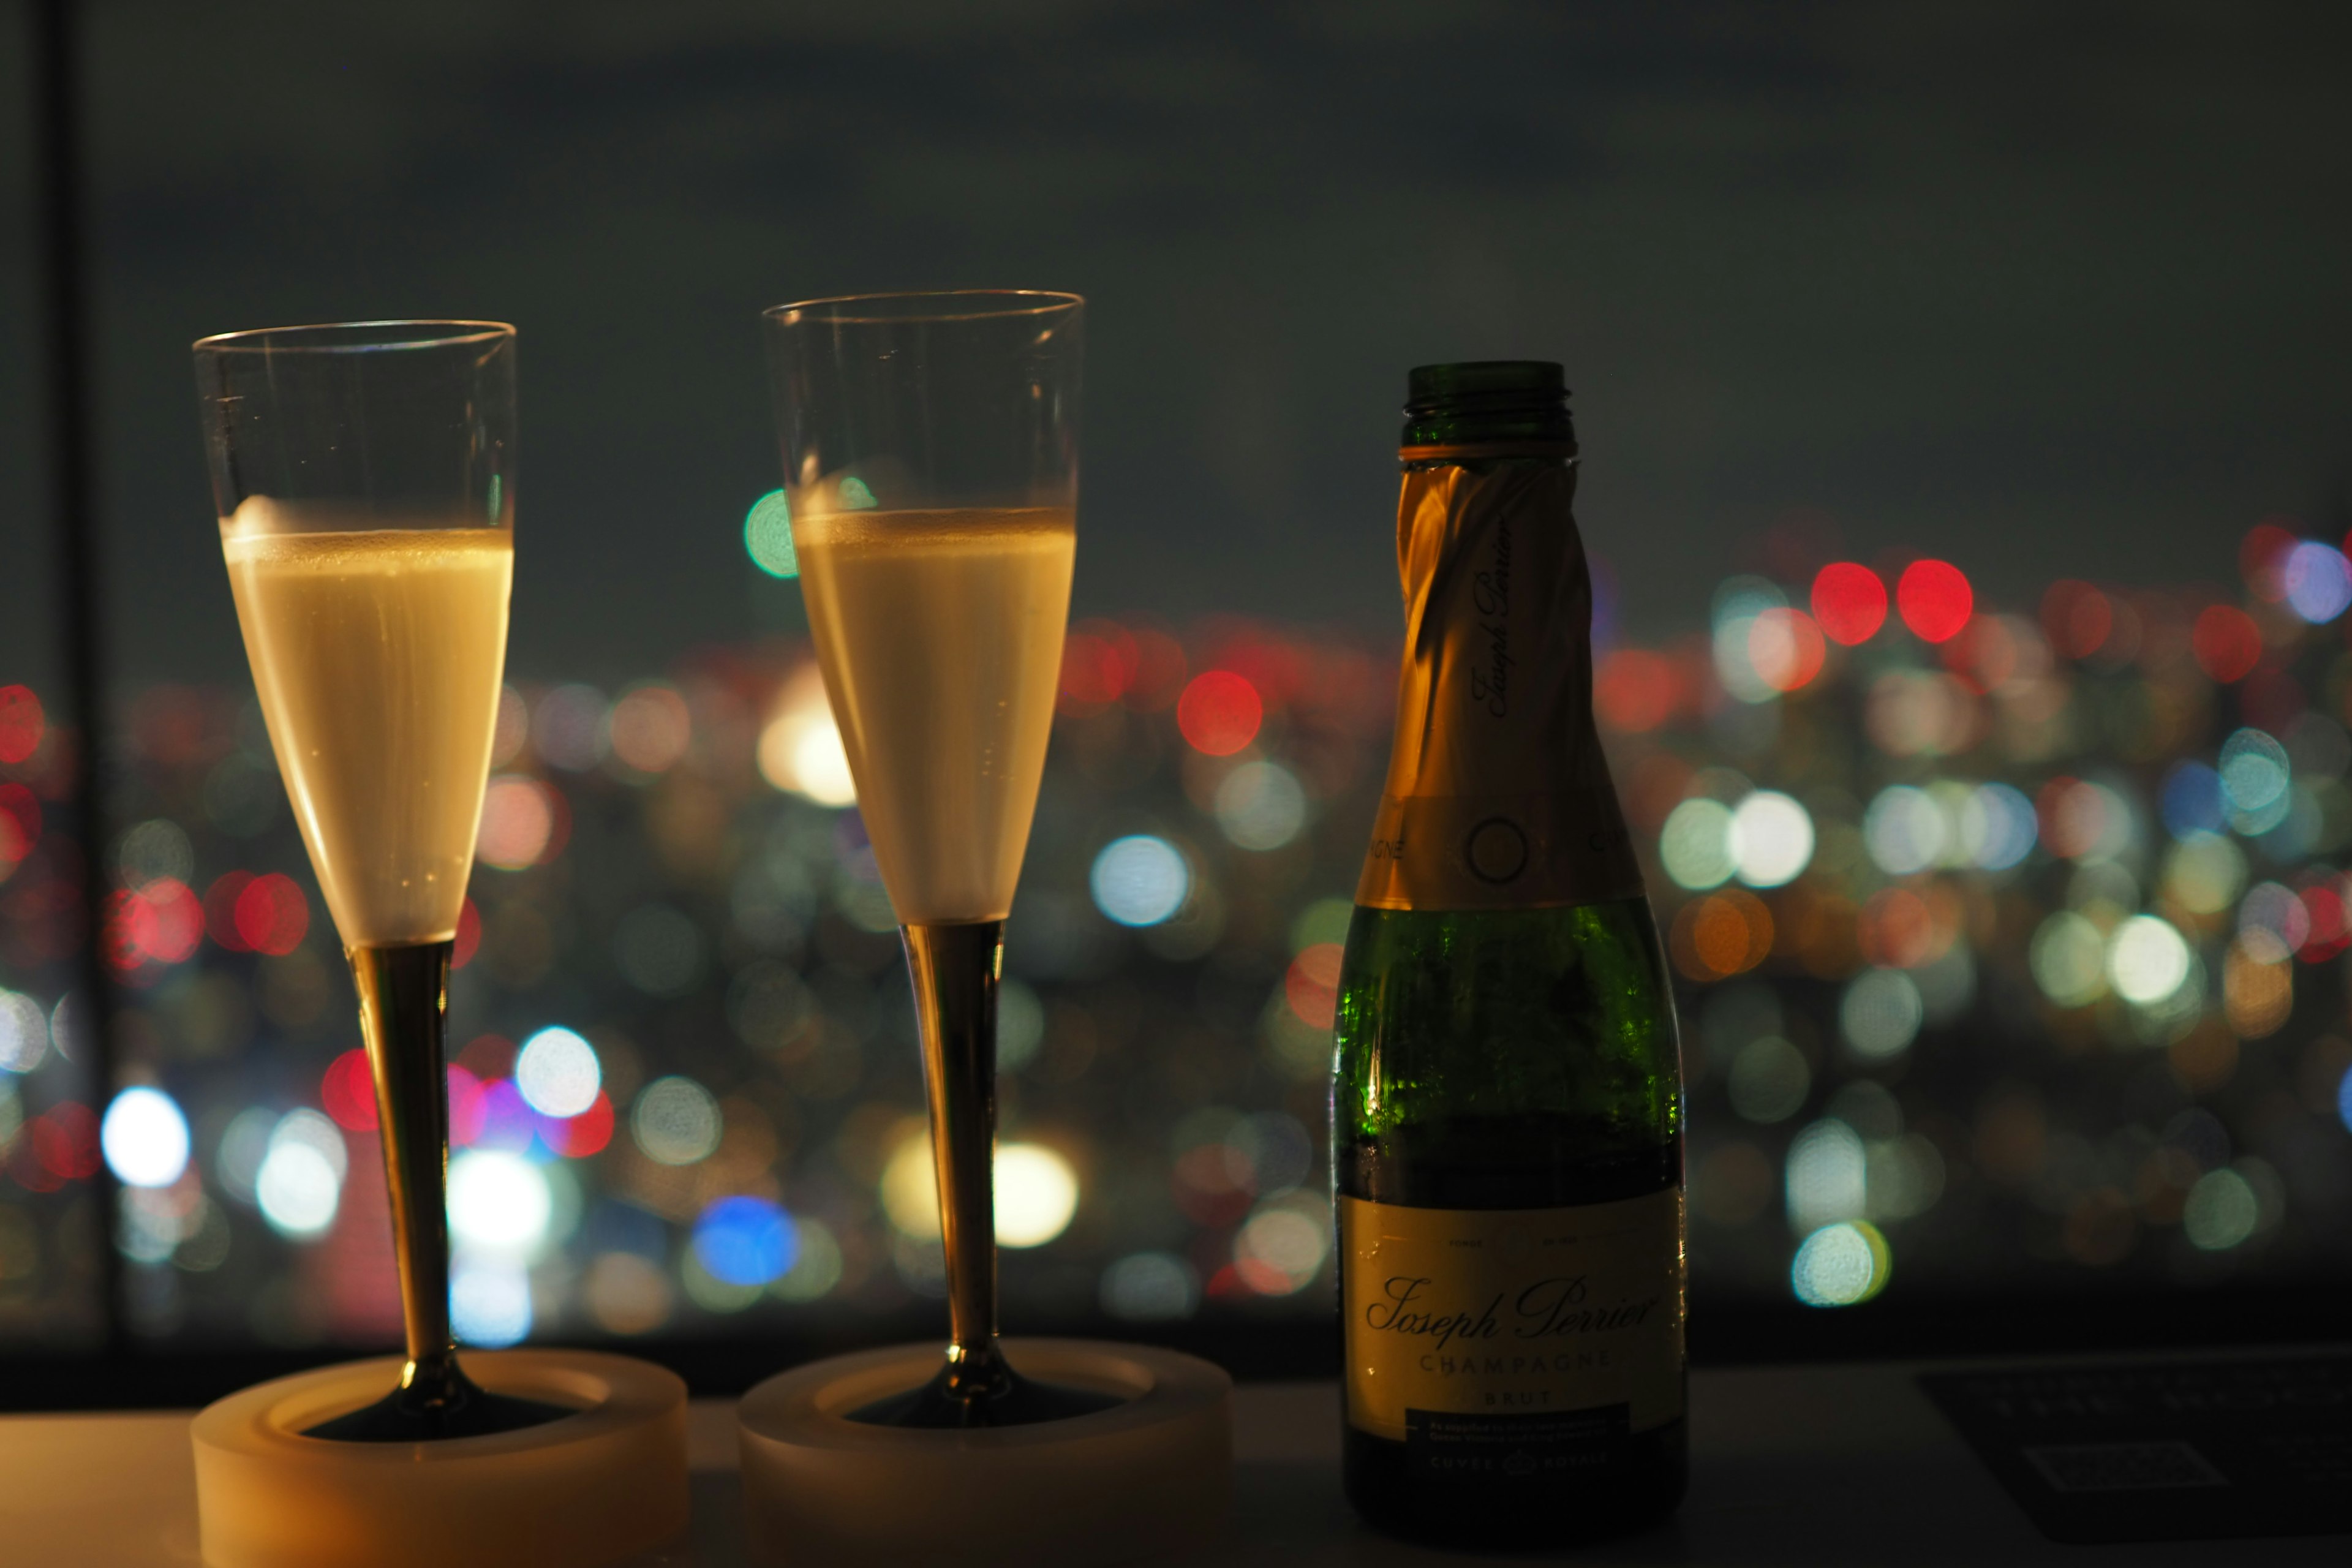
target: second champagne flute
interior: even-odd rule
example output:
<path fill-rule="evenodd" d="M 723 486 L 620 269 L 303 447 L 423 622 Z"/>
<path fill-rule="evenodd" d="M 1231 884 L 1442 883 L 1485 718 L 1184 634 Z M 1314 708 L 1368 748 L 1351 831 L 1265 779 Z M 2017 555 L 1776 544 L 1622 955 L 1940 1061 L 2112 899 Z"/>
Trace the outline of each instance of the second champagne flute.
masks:
<path fill-rule="evenodd" d="M 1074 563 L 1083 301 L 1076 296 L 1020 290 L 856 296 L 777 307 L 765 318 L 793 536 L 819 659 L 879 869 L 902 931 L 919 1010 L 943 1236 L 951 1333 L 945 1366 L 931 1383 L 856 1413 L 858 1420 L 908 1426 L 998 1426 L 1085 1414 L 1118 1403 L 1110 1396 L 1019 1378 L 998 1349 L 992 1190 L 996 1001 L 1002 943 L 1036 801 L 1056 692 Z"/>

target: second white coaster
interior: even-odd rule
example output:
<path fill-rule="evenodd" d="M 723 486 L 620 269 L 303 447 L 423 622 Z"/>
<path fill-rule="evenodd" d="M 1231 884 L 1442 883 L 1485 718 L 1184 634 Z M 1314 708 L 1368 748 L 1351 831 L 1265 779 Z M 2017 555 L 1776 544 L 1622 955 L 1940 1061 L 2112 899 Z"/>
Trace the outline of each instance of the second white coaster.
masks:
<path fill-rule="evenodd" d="M 820 1564 L 1046 1564 L 1079 1568 L 1148 1561 L 1213 1546 L 1224 1531 L 1231 1486 L 1231 1377 L 1210 1363 L 1162 1350 L 1087 1341 L 1007 1340 L 1006 1356 L 1024 1377 L 1118 1394 L 1124 1402 L 1109 1410 L 1057 1422 L 982 1430 L 908 1430 L 848 1421 L 847 1413 L 925 1382 L 940 1368 L 939 1345 L 903 1346 L 813 1363 L 764 1382 L 744 1397 L 740 1413 L 745 1521 L 751 1560 L 768 1568 Z"/>

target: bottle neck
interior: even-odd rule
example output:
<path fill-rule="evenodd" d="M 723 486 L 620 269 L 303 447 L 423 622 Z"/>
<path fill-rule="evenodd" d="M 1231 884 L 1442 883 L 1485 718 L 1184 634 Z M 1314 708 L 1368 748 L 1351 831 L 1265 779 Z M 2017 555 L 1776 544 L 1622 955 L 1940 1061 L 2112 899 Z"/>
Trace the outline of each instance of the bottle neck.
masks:
<path fill-rule="evenodd" d="M 1407 469 L 1446 463 L 1503 459 L 1571 463 L 1579 454 L 1572 421 L 1561 398 L 1538 399 L 1517 396 L 1506 398 L 1456 398 L 1426 406 L 1409 405 L 1400 441 L 1399 464 Z"/>

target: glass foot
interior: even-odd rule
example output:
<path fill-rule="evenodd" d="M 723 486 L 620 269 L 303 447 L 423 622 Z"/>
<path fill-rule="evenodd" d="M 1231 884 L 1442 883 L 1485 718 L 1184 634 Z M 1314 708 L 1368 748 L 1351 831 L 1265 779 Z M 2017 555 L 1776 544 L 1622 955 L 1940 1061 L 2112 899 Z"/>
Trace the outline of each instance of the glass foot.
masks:
<path fill-rule="evenodd" d="M 578 1413 L 572 1407 L 487 1392 L 452 1367 L 450 1384 L 442 1394 L 428 1397 L 414 1386 L 396 1389 L 383 1400 L 307 1428 L 302 1436 L 325 1440 L 368 1443 L 406 1443 L 488 1436 L 540 1426 Z"/>
<path fill-rule="evenodd" d="M 995 1389 L 971 1396 L 951 1391 L 950 1369 L 917 1388 L 885 1397 L 848 1413 L 846 1419 L 866 1425 L 923 1429 L 1004 1427 L 1045 1423 L 1099 1413 L 1127 1403 L 1122 1397 L 1091 1390 L 1027 1379 L 1005 1368 L 1005 1377 Z"/>

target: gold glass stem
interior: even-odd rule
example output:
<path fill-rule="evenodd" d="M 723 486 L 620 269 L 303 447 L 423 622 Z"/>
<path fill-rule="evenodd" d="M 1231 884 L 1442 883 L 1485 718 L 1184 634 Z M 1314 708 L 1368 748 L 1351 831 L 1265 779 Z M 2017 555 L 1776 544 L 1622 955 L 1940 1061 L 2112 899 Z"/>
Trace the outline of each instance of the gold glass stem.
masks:
<path fill-rule="evenodd" d="M 919 1019 L 944 1248 L 951 1341 L 940 1391 L 966 1403 L 1005 1394 L 1013 1380 L 998 1349 L 996 1249 L 993 1233 L 992 1162 L 995 1133 L 995 1024 L 1003 923 L 993 921 L 902 926 Z"/>
<path fill-rule="evenodd" d="M 358 991 L 362 1028 L 376 1096 L 403 1310 L 407 1362 L 400 1383 L 404 1403 L 423 1411 L 462 1399 L 449 1311 L 449 1252 L 446 1209 L 447 1119 L 444 1058 L 446 994 L 453 942 L 350 948 L 346 952 Z"/>

